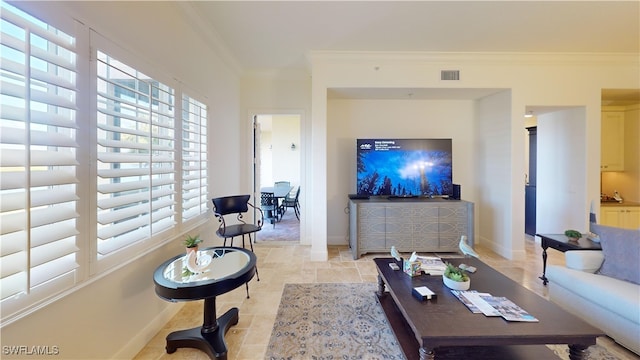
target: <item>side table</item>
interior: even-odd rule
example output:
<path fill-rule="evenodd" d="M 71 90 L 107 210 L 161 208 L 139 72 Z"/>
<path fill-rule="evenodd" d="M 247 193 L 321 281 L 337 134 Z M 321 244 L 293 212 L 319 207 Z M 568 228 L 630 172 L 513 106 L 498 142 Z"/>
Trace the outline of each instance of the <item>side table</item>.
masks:
<path fill-rule="evenodd" d="M 574 250 L 602 250 L 600 243 L 594 242 L 588 239 L 584 236 L 577 241 L 570 241 L 566 235 L 562 234 L 535 234 L 541 238 L 541 246 L 543 250 L 542 254 L 543 262 L 543 274 L 539 277 L 543 282 L 544 286 L 548 283 L 548 279 L 546 277 L 547 249 L 550 248 L 563 252 Z"/>
<path fill-rule="evenodd" d="M 216 319 L 216 296 L 226 293 L 246 283 L 252 279 L 256 271 L 256 257 L 254 253 L 246 249 L 233 247 L 211 247 L 198 252 L 198 257 L 209 262 L 202 272 L 197 274 L 183 274 L 186 267 L 186 254 L 179 255 L 161 264 L 155 271 L 153 276 L 156 294 L 163 299 L 170 301 L 181 301 L 204 300 L 204 321 L 202 327 L 172 332 L 166 338 L 166 351 L 170 354 L 182 347 L 196 348 L 208 354 L 211 359 L 227 360 L 227 349 L 224 336 L 230 327 L 238 323 L 238 307 L 232 308 Z"/>

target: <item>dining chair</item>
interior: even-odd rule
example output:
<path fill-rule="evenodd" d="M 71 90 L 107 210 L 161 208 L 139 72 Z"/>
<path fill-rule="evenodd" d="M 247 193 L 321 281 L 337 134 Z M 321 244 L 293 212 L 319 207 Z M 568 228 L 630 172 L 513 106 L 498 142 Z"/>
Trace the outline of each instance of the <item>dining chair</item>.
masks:
<path fill-rule="evenodd" d="M 278 220 L 279 215 L 280 211 L 278 202 L 273 192 L 261 192 L 261 201 L 260 206 L 262 211 L 266 218 L 272 223 L 275 229 L 275 224 Z"/>
<path fill-rule="evenodd" d="M 226 246 L 227 239 L 230 239 L 230 246 L 233 246 L 233 241 L 236 236 L 242 236 L 242 247 L 245 248 L 245 236 L 248 237 L 251 251 L 253 252 L 253 244 L 254 240 L 251 235 L 261 230 L 264 222 L 263 210 L 249 202 L 250 195 L 235 195 L 215 198 L 212 199 L 213 205 L 213 211 L 220 224 L 215 234 L 223 239 L 223 246 Z M 256 211 L 258 216 L 254 217 L 254 223 L 248 223 L 245 218 L 249 211 Z M 249 298 L 248 282 L 246 285 L 247 298 Z M 256 273 L 257 281 L 259 281 L 259 275 L 256 265 Z"/>
<path fill-rule="evenodd" d="M 294 197 L 288 196 L 284 199 L 283 205 L 285 209 L 288 208 L 293 208 L 297 219 L 300 220 L 300 207 L 299 202 L 300 186 L 298 186 L 296 190 Z"/>
<path fill-rule="evenodd" d="M 277 181 L 275 182 L 274 183 L 274 187 L 278 187 L 281 186 L 291 188 L 290 181 Z"/>
<path fill-rule="evenodd" d="M 287 189 L 288 192 L 291 188 L 292 189 L 290 181 L 278 181 L 274 182 L 274 188 L 282 187 Z M 284 198 L 279 198 L 277 199 L 278 203 L 278 212 L 281 219 L 283 215 L 286 210 L 286 208 L 284 205 Z"/>

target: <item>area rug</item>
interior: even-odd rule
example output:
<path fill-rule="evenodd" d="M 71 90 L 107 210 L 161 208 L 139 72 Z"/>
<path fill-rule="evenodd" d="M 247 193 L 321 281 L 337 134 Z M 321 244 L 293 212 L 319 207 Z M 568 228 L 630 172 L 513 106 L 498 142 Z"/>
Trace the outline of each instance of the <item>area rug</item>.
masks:
<path fill-rule="evenodd" d="M 587 359 L 592 360 L 621 360 L 621 359 L 612 354 L 608 352 L 606 348 L 596 344 L 588 348 L 588 354 Z M 547 345 L 560 359 L 565 360 L 569 360 L 569 349 L 567 345 Z"/>
<path fill-rule="evenodd" d="M 285 284 L 280 304 L 267 349 L 265 359 L 279 360 L 314 359 L 322 360 L 327 359 L 405 359 L 397 340 L 394 335 L 376 298 L 377 283 L 323 283 L 319 284 Z M 620 360 L 601 346 L 595 345 L 588 348 L 590 360 Z M 569 360 L 568 347 L 564 345 L 547 345 L 558 355 L 558 359 Z"/>
<path fill-rule="evenodd" d="M 404 359 L 398 343 L 387 322 L 381 307 L 377 303 L 374 292 L 376 288 L 375 283 L 341 284 L 323 283 L 325 284 L 286 284 L 284 289 L 265 358 L 270 359 Z"/>

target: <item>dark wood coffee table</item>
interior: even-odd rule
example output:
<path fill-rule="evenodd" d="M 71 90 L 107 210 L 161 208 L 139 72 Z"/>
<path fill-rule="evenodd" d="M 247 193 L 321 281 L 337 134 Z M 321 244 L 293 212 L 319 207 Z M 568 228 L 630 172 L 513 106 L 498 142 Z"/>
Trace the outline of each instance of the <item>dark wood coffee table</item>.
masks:
<path fill-rule="evenodd" d="M 540 322 L 508 322 L 500 317 L 487 317 L 482 314 L 474 314 L 443 285 L 441 276 L 423 275 L 411 278 L 400 270 L 394 271 L 387 265 L 396 260 L 392 258 L 375 258 L 378 271 L 379 287 L 377 294 L 380 303 L 407 359 L 510 359 L 551 359 L 557 357 L 543 344 L 569 344 L 571 360 L 586 359 L 586 348 L 596 343 L 596 338 L 604 333 L 529 290 L 478 260 L 470 258 L 446 260 L 454 264 L 464 263 L 477 267 L 477 272 L 471 275 L 471 289 L 506 297 L 537 318 Z M 420 301 L 411 295 L 412 287 L 427 286 L 438 295 L 435 300 Z"/>

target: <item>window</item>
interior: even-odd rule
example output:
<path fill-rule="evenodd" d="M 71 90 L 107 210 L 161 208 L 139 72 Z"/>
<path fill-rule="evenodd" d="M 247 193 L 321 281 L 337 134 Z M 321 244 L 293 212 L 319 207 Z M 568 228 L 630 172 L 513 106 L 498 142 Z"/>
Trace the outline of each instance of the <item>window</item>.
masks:
<path fill-rule="evenodd" d="M 98 50 L 97 55 L 97 186 L 98 254 L 104 256 L 133 243 L 153 236 L 175 225 L 175 118 L 174 90 L 168 86 L 158 82 Z"/>
<path fill-rule="evenodd" d="M 124 51 L 78 22 L 56 18 L 57 28 L 1 1 L 0 68 L 0 302 L 3 326 L 29 311 L 97 278 L 110 269 L 130 261 L 129 249 L 152 248 L 173 239 L 207 220 L 207 105 L 183 93 L 178 81 L 162 81 L 149 75 L 153 66 L 130 66 L 126 62 L 141 62 L 136 56 Z"/>
<path fill-rule="evenodd" d="M 182 207 L 183 211 L 182 216 L 185 221 L 207 212 L 207 181 L 206 166 L 207 162 L 206 153 L 206 142 L 207 126 L 206 121 L 207 115 L 205 105 L 183 94 L 182 115 L 183 140 L 182 147 L 182 168 L 183 172 L 182 193 L 183 202 Z"/>
<path fill-rule="evenodd" d="M 16 307 L 25 304 L 20 299 L 28 296 L 28 303 L 33 304 L 45 297 L 72 287 L 76 283 L 77 267 L 77 205 L 79 198 L 77 191 L 77 138 L 76 82 L 77 76 L 75 38 L 30 16 L 2 1 L 1 24 L 2 33 L 0 83 L 1 94 L 0 143 L 1 159 L 0 168 L 1 278 L 0 284 L 3 313 L 15 311 Z"/>

